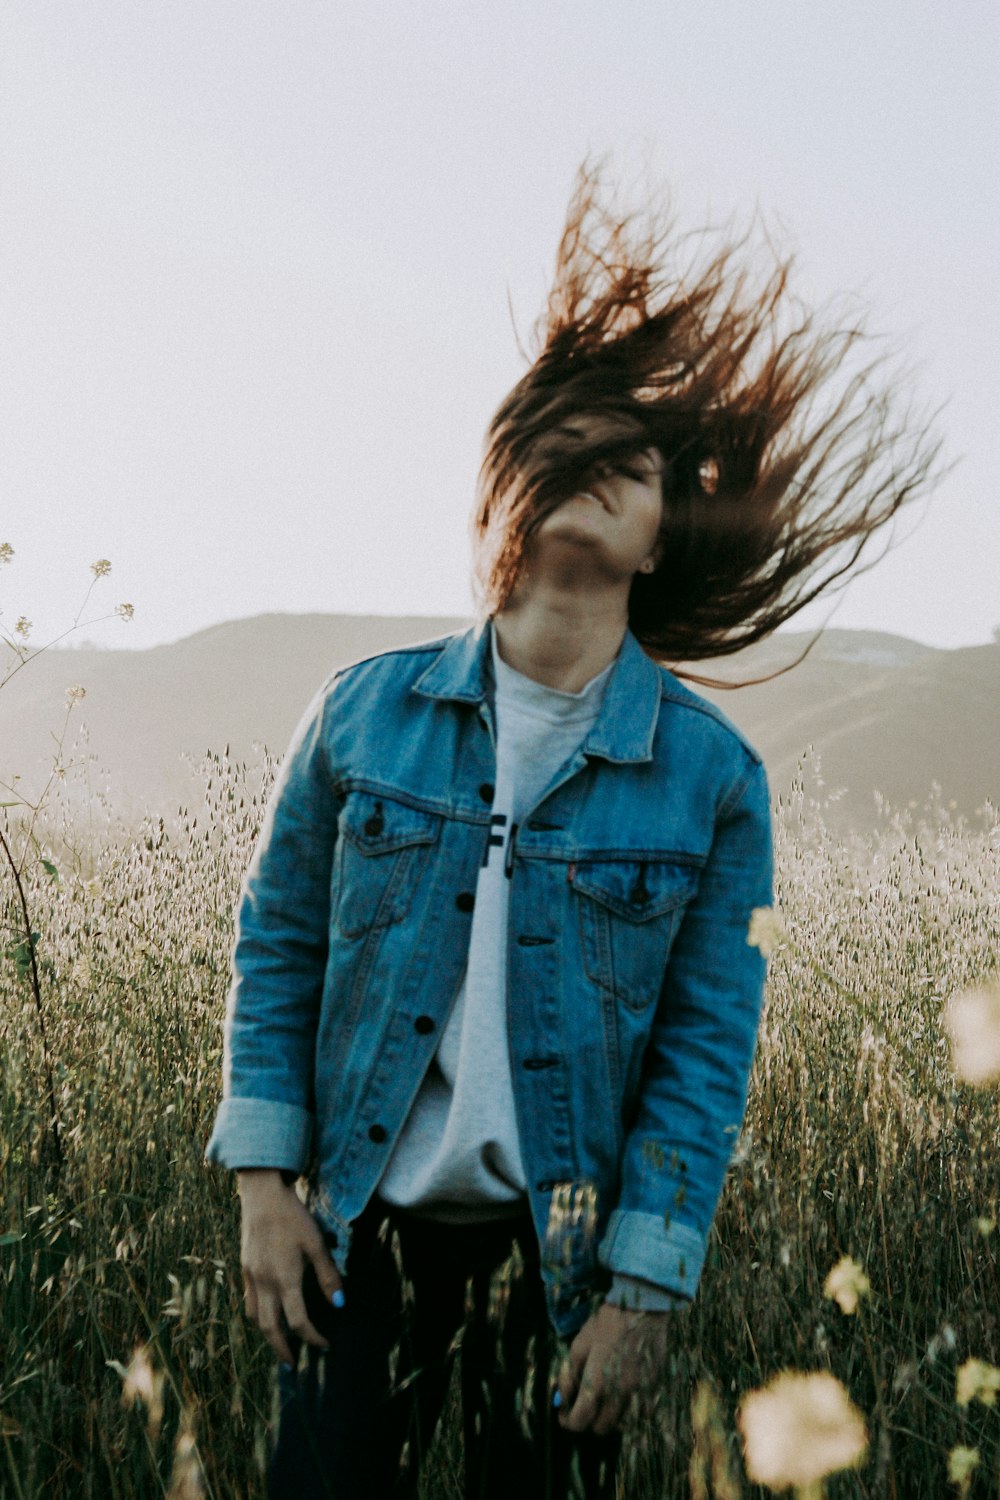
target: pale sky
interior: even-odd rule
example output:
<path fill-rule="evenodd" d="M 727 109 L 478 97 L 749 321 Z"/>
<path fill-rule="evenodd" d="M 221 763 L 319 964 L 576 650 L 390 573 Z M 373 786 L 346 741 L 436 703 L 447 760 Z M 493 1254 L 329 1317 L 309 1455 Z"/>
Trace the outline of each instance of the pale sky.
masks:
<path fill-rule="evenodd" d="M 508 313 L 508 292 L 523 343 L 543 303 L 575 172 L 584 155 L 611 152 L 623 178 L 669 185 L 683 227 L 763 212 L 799 256 L 799 290 L 816 301 L 853 291 L 919 370 L 919 394 L 928 407 L 949 401 L 941 422 L 956 467 L 928 506 L 903 514 L 896 549 L 842 596 L 831 626 L 889 630 L 943 647 L 985 641 L 1000 622 L 998 121 L 999 9 L 980 0 L 841 0 L 829 5 L 711 0 L 409 0 L 392 5 L 365 0 L 6 0 L 0 25 L 0 536 L 17 554 L 0 575 L 3 626 L 29 616 L 38 645 L 72 620 L 95 558 L 112 559 L 91 612 L 132 601 L 136 618 L 84 632 L 107 646 L 144 646 L 175 639 L 220 620 L 272 611 L 469 614 L 467 522 L 484 431 L 495 406 L 524 371 Z M 815 627 L 832 606 L 821 600 L 793 623 Z"/>

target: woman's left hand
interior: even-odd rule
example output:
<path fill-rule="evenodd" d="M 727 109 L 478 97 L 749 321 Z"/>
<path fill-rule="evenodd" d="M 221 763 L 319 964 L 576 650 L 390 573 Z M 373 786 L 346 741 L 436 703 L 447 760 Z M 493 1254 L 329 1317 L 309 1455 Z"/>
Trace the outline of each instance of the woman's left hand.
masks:
<path fill-rule="evenodd" d="M 572 1342 L 559 1376 L 557 1388 L 561 1399 L 558 1419 L 562 1428 L 579 1433 L 589 1428 L 602 1437 L 620 1424 L 632 1394 L 658 1378 L 665 1361 L 670 1313 L 619 1308 L 604 1303 L 591 1316 Z"/>

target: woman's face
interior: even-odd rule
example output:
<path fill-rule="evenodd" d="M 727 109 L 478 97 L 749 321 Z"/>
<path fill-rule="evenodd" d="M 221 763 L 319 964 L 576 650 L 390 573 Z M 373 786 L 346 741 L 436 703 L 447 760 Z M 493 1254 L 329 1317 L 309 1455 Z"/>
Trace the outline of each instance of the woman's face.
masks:
<path fill-rule="evenodd" d="M 663 513 L 662 456 L 656 447 L 640 448 L 624 459 L 593 471 L 577 491 L 548 513 L 533 534 L 533 550 L 576 554 L 578 566 L 590 566 L 602 575 L 612 574 L 629 581 L 642 566 L 656 561 L 656 549 Z M 615 435 L 605 419 L 581 416 L 559 430 L 571 437 L 577 432 L 587 440 Z"/>

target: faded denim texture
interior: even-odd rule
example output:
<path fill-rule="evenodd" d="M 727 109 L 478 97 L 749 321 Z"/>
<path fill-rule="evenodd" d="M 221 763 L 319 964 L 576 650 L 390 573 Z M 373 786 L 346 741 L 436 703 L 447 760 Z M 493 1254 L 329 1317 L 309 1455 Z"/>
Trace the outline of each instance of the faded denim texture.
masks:
<path fill-rule="evenodd" d="M 576 1332 L 615 1271 L 693 1297 L 702 1271 L 708 1234 L 743 1116 L 764 987 L 766 959 L 746 942 L 751 910 L 773 902 L 772 828 L 767 776 L 759 755 L 723 713 L 651 660 L 627 632 L 596 723 L 514 834 L 508 960 L 508 1038 L 522 1151 L 552 1322 L 564 1337 Z M 451 636 L 390 651 L 337 671 L 310 704 L 283 763 L 243 891 L 225 1026 L 224 1092 L 206 1157 L 227 1167 L 269 1166 L 308 1175 L 309 1204 L 343 1273 L 354 1221 L 368 1204 L 431 1059 L 464 973 L 477 872 L 486 851 L 495 764 L 489 623 Z"/>

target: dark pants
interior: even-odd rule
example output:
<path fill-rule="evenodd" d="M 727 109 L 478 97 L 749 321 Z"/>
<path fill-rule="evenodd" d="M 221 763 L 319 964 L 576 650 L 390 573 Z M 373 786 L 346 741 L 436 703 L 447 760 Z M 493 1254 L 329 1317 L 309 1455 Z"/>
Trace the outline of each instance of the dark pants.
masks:
<path fill-rule="evenodd" d="M 308 1346 L 297 1373 L 279 1375 L 281 1406 L 279 1431 L 268 1474 L 269 1500 L 401 1500 L 412 1496 L 447 1393 L 455 1351 L 459 1345 L 466 1500 L 562 1500 L 569 1496 L 608 1500 L 613 1496 L 620 1437 L 569 1433 L 559 1426 L 552 1408 L 552 1392 L 561 1354 L 547 1314 L 540 1274 L 537 1237 L 530 1217 L 472 1226 L 443 1225 L 400 1212 L 376 1199 L 356 1222 L 344 1280 L 345 1306 L 338 1310 L 325 1303 L 311 1267 L 304 1278 L 308 1316 L 331 1345 L 327 1353 Z M 397 1231 L 403 1279 L 392 1244 Z"/>

